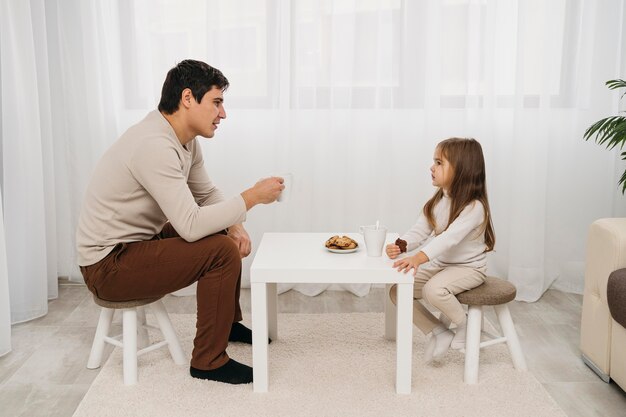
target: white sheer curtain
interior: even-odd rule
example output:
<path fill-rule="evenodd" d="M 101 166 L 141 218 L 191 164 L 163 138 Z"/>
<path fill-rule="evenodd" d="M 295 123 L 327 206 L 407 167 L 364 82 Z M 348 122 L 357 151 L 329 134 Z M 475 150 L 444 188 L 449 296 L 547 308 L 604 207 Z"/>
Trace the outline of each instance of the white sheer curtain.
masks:
<path fill-rule="evenodd" d="M 7 267 L 7 262 L 4 225 L 2 220 L 3 216 L 1 193 L 0 191 L 0 357 L 11 351 L 11 325 L 9 299 L 9 287 Z"/>
<path fill-rule="evenodd" d="M 521 300 L 537 300 L 548 286 L 581 292 L 587 226 L 598 217 L 626 216 L 626 201 L 615 185 L 624 167 L 617 154 L 582 140 L 583 130 L 595 120 L 618 111 L 618 96 L 604 87 L 605 80 L 626 76 L 625 0 L 599 1 L 567 0 L 443 0 L 439 1 L 191 0 L 116 0 L 0 0 L 2 171 L 11 316 L 14 323 L 46 313 L 46 299 L 56 296 L 56 276 L 82 280 L 75 265 L 74 230 L 85 184 L 99 155 L 130 125 L 155 108 L 166 71 L 185 57 L 204 60 L 222 70 L 232 83 L 225 97 L 228 116 L 214 140 L 203 141 L 207 167 L 214 180 L 231 196 L 254 183 L 259 177 L 290 170 L 294 175 L 294 190 L 290 203 L 254 208 L 246 224 L 256 246 L 265 231 L 357 232 L 358 226 L 379 220 L 400 234 L 411 225 L 425 200 L 432 194 L 428 171 L 435 143 L 449 136 L 473 136 L 482 142 L 486 156 L 489 190 L 497 237 L 496 252 L 490 255 L 490 271 L 516 283 Z M 326 288 L 298 288 L 312 295 Z M 252 256 L 244 262 L 244 286 Z M 352 288 L 357 294 L 367 293 L 368 287 Z"/>
<path fill-rule="evenodd" d="M 483 143 L 487 159 L 489 189 L 498 241 L 497 251 L 490 256 L 490 272 L 507 277 L 518 286 L 520 300 L 537 300 L 550 285 L 576 293 L 582 291 L 584 250 L 587 227 L 595 218 L 626 215 L 625 199 L 617 192 L 616 180 L 622 167 L 616 154 L 581 140 L 584 129 L 599 117 L 617 112 L 617 98 L 603 86 L 606 80 L 624 75 L 624 2 L 542 1 L 324 1 L 230 1 L 174 3 L 169 1 L 125 3 L 127 19 L 121 29 L 128 58 L 122 66 L 138 80 L 128 85 L 126 99 L 134 102 L 128 107 L 146 112 L 158 99 L 162 74 L 177 61 L 190 56 L 206 60 L 224 71 L 233 84 L 226 94 L 228 117 L 215 140 L 204 142 L 207 164 L 214 178 L 232 195 L 264 174 L 293 171 L 295 188 L 290 204 L 254 209 L 247 225 L 256 244 L 264 231 L 357 231 L 357 226 L 379 220 L 400 233 L 411 225 L 424 201 L 432 194 L 428 170 L 434 145 L 448 136 L 474 136 Z M 327 286 L 301 286 L 297 289 L 313 295 Z M 137 114 L 129 109 L 128 124 Z M 362 295 L 368 288 L 351 288 Z"/>
<path fill-rule="evenodd" d="M 43 1 L 21 2 L 2 0 L 0 4 L 1 87 L 2 105 L 2 179 L 6 248 L 11 318 L 13 323 L 31 319 L 47 314 L 47 299 L 57 297 L 54 183 L 49 87 Z"/>

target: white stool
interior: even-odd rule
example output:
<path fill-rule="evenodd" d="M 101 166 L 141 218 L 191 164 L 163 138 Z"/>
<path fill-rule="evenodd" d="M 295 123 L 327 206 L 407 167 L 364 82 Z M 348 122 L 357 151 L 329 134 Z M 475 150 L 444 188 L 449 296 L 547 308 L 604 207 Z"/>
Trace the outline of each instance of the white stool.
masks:
<path fill-rule="evenodd" d="M 468 384 L 475 384 L 478 380 L 479 356 L 481 348 L 506 342 L 511 356 L 514 367 L 518 370 L 526 370 L 526 364 L 522 350 L 507 304 L 515 298 L 516 292 L 515 286 L 509 282 L 495 277 L 486 277 L 485 283 L 475 288 L 461 293 L 456 296 L 460 303 L 468 305 L 468 316 L 466 338 L 464 376 L 464 382 Z M 493 306 L 495 310 L 503 335 L 494 336 L 489 340 L 481 342 L 483 315 L 483 306 Z"/>
<path fill-rule="evenodd" d="M 123 372 L 125 385 L 133 385 L 137 383 L 137 356 L 167 345 L 175 363 L 181 365 L 187 363 L 187 359 L 181 347 L 166 310 L 160 298 L 115 302 L 103 300 L 94 295 L 94 302 L 102 307 L 98 324 L 87 366 L 90 369 L 100 368 L 105 342 L 123 348 Z M 109 336 L 110 327 L 115 310 L 122 310 L 122 334 L 115 336 Z M 149 345 L 147 328 L 160 330 L 164 338 L 163 341 Z M 158 321 L 159 327 L 154 327 L 146 324 L 144 308 L 149 305 Z M 139 319 L 140 326 L 136 325 Z"/>

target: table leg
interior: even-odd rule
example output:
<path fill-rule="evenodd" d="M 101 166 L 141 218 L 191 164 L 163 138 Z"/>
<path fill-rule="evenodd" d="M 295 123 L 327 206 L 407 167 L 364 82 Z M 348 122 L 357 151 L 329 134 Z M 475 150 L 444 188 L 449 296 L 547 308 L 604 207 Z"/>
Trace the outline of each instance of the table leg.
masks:
<path fill-rule="evenodd" d="M 389 340 L 396 340 L 397 310 L 395 304 L 393 304 L 389 296 L 389 292 L 393 284 L 386 284 L 385 292 L 384 296 L 385 298 L 384 302 L 385 320 L 385 338 Z"/>
<path fill-rule="evenodd" d="M 412 333 L 413 329 L 412 318 L 413 309 L 412 308 L 413 286 L 412 282 L 407 284 L 397 284 L 397 333 L 396 337 L 397 353 L 397 363 L 396 390 L 398 394 L 411 394 L 412 357 Z"/>
<path fill-rule="evenodd" d="M 254 392 L 268 392 L 268 321 L 267 298 L 267 283 L 252 283 L 251 285 L 251 312 L 252 324 L 253 382 L 253 388 Z"/>
<path fill-rule="evenodd" d="M 276 340 L 278 338 L 277 319 L 277 302 L 278 298 L 277 293 L 277 283 L 267 283 L 267 302 L 268 322 L 268 326 L 269 336 L 272 340 Z"/>

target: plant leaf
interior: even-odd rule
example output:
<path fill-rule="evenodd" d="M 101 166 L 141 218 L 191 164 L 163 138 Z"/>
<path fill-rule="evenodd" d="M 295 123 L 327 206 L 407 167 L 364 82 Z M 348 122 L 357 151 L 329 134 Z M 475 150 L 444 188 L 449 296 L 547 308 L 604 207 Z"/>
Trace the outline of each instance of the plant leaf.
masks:
<path fill-rule="evenodd" d="M 619 145 L 621 149 L 626 141 L 626 117 L 622 116 L 613 116 L 601 120 L 595 123 L 586 130 L 583 137 L 586 140 L 595 137 L 595 142 L 602 145 L 608 142 L 606 146 L 609 150 Z"/>
<path fill-rule="evenodd" d="M 586 141 L 595 137 L 595 142 L 601 145 L 606 145 L 606 148 L 610 150 L 618 146 L 621 151 L 626 143 L 626 117 L 622 116 L 612 116 L 600 120 L 590 126 L 585 132 L 583 137 Z M 606 81 L 605 85 L 612 90 L 622 88 L 626 88 L 626 81 L 622 79 L 615 79 Z M 618 182 L 618 188 L 621 184 L 622 194 L 626 194 L 626 169 Z M 621 155 L 622 160 L 626 161 L 626 150 Z M 626 95 L 626 91 L 620 96 L 620 100 Z M 617 113 L 626 113 L 625 111 Z"/>
<path fill-rule="evenodd" d="M 610 80 L 605 83 L 607 85 L 609 89 L 614 90 L 612 89 L 622 88 L 626 87 L 626 81 L 622 79 L 613 79 L 615 80 Z"/>
<path fill-rule="evenodd" d="M 605 83 L 608 87 L 609 89 L 614 90 L 612 89 L 625 88 L 626 86 L 626 81 L 625 81 L 621 79 L 617 79 L 613 80 L 610 80 Z M 626 95 L 626 91 L 620 96 L 620 100 Z"/>
<path fill-rule="evenodd" d="M 618 182 L 618 186 L 621 185 L 622 185 L 622 194 L 624 195 L 626 191 L 626 169 Z M 625 151 L 621 153 L 622 160 L 625 161 L 626 161 L 626 151 Z"/>

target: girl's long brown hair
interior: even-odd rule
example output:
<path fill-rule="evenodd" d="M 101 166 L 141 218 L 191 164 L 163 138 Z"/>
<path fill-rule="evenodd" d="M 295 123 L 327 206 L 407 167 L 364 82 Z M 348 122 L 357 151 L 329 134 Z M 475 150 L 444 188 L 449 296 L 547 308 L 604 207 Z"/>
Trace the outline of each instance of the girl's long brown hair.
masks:
<path fill-rule="evenodd" d="M 448 226 L 457 218 L 466 206 L 476 200 L 481 202 L 485 211 L 485 219 L 482 225 L 485 236 L 486 252 L 492 251 L 495 245 L 495 233 L 493 228 L 486 187 L 484 157 L 480 143 L 474 139 L 468 138 L 451 138 L 441 141 L 437 146 L 443 156 L 451 165 L 453 177 L 452 183 L 448 191 L 451 201 L 451 205 Z M 436 205 L 442 198 L 444 194 L 443 189 L 439 188 L 428 202 L 424 205 L 423 212 L 432 228 L 436 229 L 436 225 L 433 210 Z"/>

